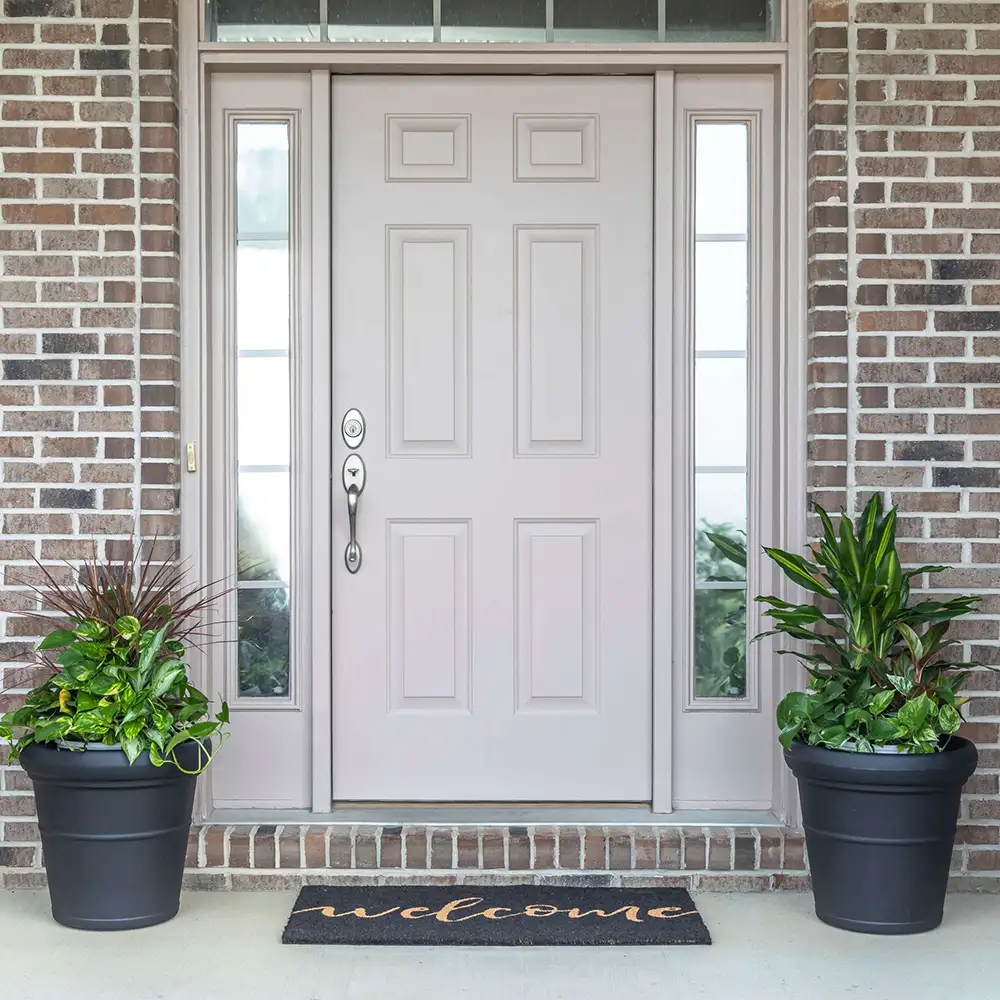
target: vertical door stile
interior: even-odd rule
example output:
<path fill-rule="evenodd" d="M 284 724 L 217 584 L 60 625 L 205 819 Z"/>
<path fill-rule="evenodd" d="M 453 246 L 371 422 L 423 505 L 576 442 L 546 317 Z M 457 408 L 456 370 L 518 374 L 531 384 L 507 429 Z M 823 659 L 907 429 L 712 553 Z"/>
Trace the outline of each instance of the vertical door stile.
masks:
<path fill-rule="evenodd" d="M 671 644 L 674 590 L 673 583 L 672 488 L 675 442 L 671 408 L 673 369 L 673 272 L 674 154 L 674 72 L 661 70 L 654 77 L 654 200 L 653 225 L 654 278 L 653 331 L 653 529 L 652 790 L 652 810 L 658 814 L 672 811 L 673 741 L 673 657 Z"/>
<path fill-rule="evenodd" d="M 310 319 L 302 341 L 300 396 L 295 403 L 303 439 L 311 445 L 303 454 L 301 515 L 310 523 L 310 549 L 301 553 L 305 586 L 300 606 L 306 617 L 301 633 L 309 644 L 300 662 L 311 674 L 311 803 L 314 812 L 327 812 L 331 803 L 332 769 L 332 666 L 332 640 L 331 533 L 332 385 L 332 280 L 331 241 L 332 208 L 331 147 L 332 120 L 331 75 L 327 69 L 311 72 L 311 117 L 312 157 L 305 175 L 310 178 L 313 219 L 311 234 L 311 273 L 309 302 Z"/>

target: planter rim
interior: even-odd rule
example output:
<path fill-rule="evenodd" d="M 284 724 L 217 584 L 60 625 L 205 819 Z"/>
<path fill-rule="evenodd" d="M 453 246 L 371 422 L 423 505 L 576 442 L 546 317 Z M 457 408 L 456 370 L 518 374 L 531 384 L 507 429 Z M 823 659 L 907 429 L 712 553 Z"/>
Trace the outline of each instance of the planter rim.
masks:
<path fill-rule="evenodd" d="M 978 756 L 975 745 L 965 738 L 952 736 L 944 750 L 926 754 L 900 753 L 878 754 L 811 746 L 796 740 L 783 754 L 786 763 L 795 775 L 824 780 L 886 786 L 921 786 L 964 783 L 975 770 Z"/>

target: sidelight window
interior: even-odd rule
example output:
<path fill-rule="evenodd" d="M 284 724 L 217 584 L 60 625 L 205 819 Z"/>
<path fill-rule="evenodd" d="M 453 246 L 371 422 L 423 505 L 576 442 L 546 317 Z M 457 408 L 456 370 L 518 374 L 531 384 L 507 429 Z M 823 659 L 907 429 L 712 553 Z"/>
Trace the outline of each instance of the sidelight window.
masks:
<path fill-rule="evenodd" d="M 291 297 L 290 122 L 286 120 L 234 121 L 235 217 L 235 360 L 237 509 L 236 513 L 237 687 L 239 698 L 285 698 L 289 695 L 290 670 L 291 493 L 290 486 L 291 424 L 289 355 L 292 320 Z"/>
<path fill-rule="evenodd" d="M 703 120 L 694 123 L 694 304 L 695 569 L 694 629 L 695 697 L 744 698 L 747 690 L 746 657 L 748 398 L 749 294 L 749 180 L 750 124 L 744 121 Z"/>

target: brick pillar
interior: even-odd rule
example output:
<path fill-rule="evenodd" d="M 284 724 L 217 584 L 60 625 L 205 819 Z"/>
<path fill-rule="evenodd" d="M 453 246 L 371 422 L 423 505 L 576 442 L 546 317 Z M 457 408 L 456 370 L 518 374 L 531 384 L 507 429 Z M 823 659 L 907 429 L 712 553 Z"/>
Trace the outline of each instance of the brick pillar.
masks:
<path fill-rule="evenodd" d="M 876 488 L 901 508 L 901 553 L 908 564 L 941 563 L 955 567 L 933 579 L 943 591 L 983 590 L 982 614 L 955 627 L 966 656 L 1000 665 L 1000 452 L 996 439 L 1000 432 L 1000 234 L 1000 3 L 880 3 L 852 0 L 850 6 L 849 173 L 850 177 L 849 346 L 854 381 L 850 433 L 857 437 L 847 485 L 856 510 Z M 983 671 L 971 677 L 966 731 L 979 744 L 981 768 L 968 785 L 957 861 L 970 888 L 984 885 L 978 874 L 1000 871 L 1000 800 L 998 790 L 1000 700 L 997 676 Z"/>
<path fill-rule="evenodd" d="M 0 655 L 6 660 L 29 653 L 39 626 L 20 613 L 32 607 L 17 580 L 38 581 L 35 557 L 66 578 L 73 572 L 59 561 L 84 556 L 95 537 L 102 545 L 158 530 L 170 549 L 177 534 L 177 345 L 175 0 L 4 0 L 0 25 L 0 288 L 0 344 L 2 427 L 0 431 Z M 0 766 L 0 867 L 37 867 L 33 799 L 21 770 Z M 7 662 L 0 664 L 0 711 L 12 707 L 38 678 L 38 672 Z"/>

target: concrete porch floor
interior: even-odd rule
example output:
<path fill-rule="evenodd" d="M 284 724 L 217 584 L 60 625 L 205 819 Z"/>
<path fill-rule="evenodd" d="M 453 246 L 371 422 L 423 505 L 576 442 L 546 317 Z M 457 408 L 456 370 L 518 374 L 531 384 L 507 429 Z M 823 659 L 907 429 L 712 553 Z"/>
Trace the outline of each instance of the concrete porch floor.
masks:
<path fill-rule="evenodd" d="M 742 1000 L 871 998 L 875 1000 L 934 1000 L 956 994 L 983 998 L 1000 996 L 1000 896 L 950 895 L 943 926 L 933 934 L 902 938 L 877 938 L 834 930 L 814 919 L 810 894 L 698 894 L 695 899 L 716 942 L 710 947 L 560 948 L 356 948 L 283 946 L 278 942 L 295 893 L 186 893 L 179 916 L 162 927 L 113 934 L 70 931 L 49 918 L 47 894 L 40 891 L 0 891 L 0 976 L 5 997 L 29 1000 L 193 1000 L 459 1000 L 586 1000 L 612 997 L 633 1000 L 715 998 Z"/>

